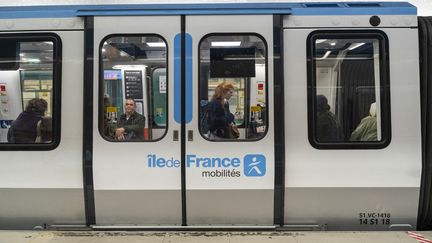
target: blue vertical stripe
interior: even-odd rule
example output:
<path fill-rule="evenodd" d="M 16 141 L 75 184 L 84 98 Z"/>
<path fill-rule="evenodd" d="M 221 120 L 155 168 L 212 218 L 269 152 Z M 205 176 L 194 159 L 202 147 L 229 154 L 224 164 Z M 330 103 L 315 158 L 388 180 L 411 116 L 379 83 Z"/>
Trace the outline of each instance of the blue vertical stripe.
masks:
<path fill-rule="evenodd" d="M 174 120 L 179 124 L 181 124 L 181 35 L 180 33 L 175 36 L 174 41 Z"/>
<path fill-rule="evenodd" d="M 192 67 L 192 38 L 190 34 L 186 34 L 186 39 L 185 37 L 186 43 L 185 49 L 186 53 L 185 57 L 186 59 L 185 61 L 186 65 L 186 98 L 185 96 L 186 102 L 186 116 L 185 120 L 186 124 L 192 121 L 193 107 L 192 103 L 193 99 L 193 88 Z"/>

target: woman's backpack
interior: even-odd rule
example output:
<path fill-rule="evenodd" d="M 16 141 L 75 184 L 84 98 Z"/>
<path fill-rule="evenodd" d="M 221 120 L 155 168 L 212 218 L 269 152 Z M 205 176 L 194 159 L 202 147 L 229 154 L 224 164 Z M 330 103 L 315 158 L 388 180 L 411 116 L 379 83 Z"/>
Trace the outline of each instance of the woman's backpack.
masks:
<path fill-rule="evenodd" d="M 202 134 L 206 134 L 209 132 L 211 124 L 210 121 L 210 116 L 211 102 L 210 102 L 207 100 L 201 100 L 200 103 L 201 110 L 200 115 L 200 122 L 199 127 L 200 125 L 200 131 Z"/>

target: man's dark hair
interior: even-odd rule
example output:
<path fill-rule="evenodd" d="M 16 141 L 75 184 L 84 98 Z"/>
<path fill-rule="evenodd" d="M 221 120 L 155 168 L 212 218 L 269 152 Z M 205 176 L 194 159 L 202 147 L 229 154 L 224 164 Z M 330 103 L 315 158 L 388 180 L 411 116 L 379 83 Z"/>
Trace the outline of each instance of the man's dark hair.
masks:
<path fill-rule="evenodd" d="M 30 112 L 34 112 L 44 114 L 47 109 L 48 105 L 46 101 L 43 99 L 38 98 L 34 98 L 29 101 L 25 109 L 25 111 Z"/>

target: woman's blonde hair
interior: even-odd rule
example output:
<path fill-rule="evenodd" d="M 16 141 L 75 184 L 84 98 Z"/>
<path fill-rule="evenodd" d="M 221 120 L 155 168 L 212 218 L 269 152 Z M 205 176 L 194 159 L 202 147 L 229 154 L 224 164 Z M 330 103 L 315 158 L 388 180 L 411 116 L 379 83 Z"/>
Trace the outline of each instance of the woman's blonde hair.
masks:
<path fill-rule="evenodd" d="M 225 104 L 225 100 L 224 95 L 229 91 L 234 89 L 234 88 L 233 84 L 229 81 L 225 81 L 221 83 L 216 87 L 215 92 L 212 97 L 211 100 L 212 101 L 216 101 L 214 100 L 220 99 L 221 104 L 223 109 L 224 109 Z"/>

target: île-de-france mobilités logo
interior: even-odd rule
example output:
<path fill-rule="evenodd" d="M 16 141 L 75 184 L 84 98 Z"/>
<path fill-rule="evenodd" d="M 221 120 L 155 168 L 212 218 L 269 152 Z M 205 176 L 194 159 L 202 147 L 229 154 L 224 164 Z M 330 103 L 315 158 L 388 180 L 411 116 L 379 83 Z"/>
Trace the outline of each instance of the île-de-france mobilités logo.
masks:
<path fill-rule="evenodd" d="M 264 155 L 260 154 L 249 154 L 244 157 L 244 175 L 250 177 L 257 177 L 264 176 L 266 172 L 266 159 Z"/>

